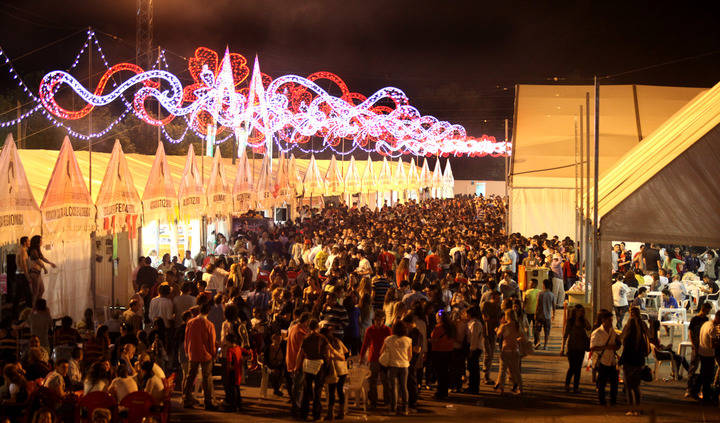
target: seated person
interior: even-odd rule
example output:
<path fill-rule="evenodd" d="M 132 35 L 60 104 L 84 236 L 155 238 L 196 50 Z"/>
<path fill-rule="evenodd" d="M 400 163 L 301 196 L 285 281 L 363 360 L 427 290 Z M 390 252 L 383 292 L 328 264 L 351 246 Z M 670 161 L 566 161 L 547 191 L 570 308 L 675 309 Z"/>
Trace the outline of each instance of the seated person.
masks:
<path fill-rule="evenodd" d="M 642 286 L 636 291 L 635 296 L 634 300 L 633 298 L 632 306 L 634 306 L 638 307 L 642 311 L 646 310 L 646 307 L 645 300 L 647 296 L 647 287 L 643 286 Z"/>
<path fill-rule="evenodd" d="M 161 405 L 165 397 L 163 380 L 154 373 L 153 368 L 154 363 L 151 361 L 146 361 L 141 365 L 140 376 L 141 385 L 143 391 L 148 393 L 152 397 L 156 404 Z"/>
<path fill-rule="evenodd" d="M 678 304 L 687 298 L 687 290 L 684 284 L 681 280 L 679 275 L 674 275 L 671 283 L 667 287 L 667 288 L 675 299 L 676 299 Z"/>
<path fill-rule="evenodd" d="M 89 393 L 98 391 L 103 392 L 107 391 L 109 384 L 109 377 L 105 369 L 105 367 L 102 361 L 97 361 L 91 365 L 84 382 L 84 387 L 83 392 L 85 396 Z"/>
<path fill-rule="evenodd" d="M 679 374 L 674 373 L 679 370 L 681 366 L 688 372 L 689 364 L 685 358 L 674 352 L 672 344 L 666 345 L 660 344 L 659 335 L 660 322 L 656 320 L 651 320 L 650 327 L 649 342 L 655 347 L 655 356 L 656 360 L 673 360 L 673 376 L 679 380 L 683 377 Z"/>
<path fill-rule="evenodd" d="M 698 289 L 701 293 L 698 299 L 697 309 L 695 309 L 695 313 L 699 312 L 703 304 L 707 299 L 708 295 L 716 294 L 720 289 L 717 284 L 713 281 L 707 276 L 703 276 L 703 285 Z"/>
<path fill-rule="evenodd" d="M 138 391 L 138 387 L 134 378 L 130 374 L 129 376 L 128 366 L 124 364 L 119 364 L 117 372 L 117 376 L 109 385 L 108 392 L 115 397 L 118 403 L 120 403 L 126 395 Z"/>
<path fill-rule="evenodd" d="M 48 374 L 43 382 L 43 386 L 47 388 L 54 393 L 60 398 L 64 397 L 66 393 L 65 388 L 65 378 L 68 374 L 69 366 L 68 360 L 64 359 L 56 361 L 55 369 Z"/>

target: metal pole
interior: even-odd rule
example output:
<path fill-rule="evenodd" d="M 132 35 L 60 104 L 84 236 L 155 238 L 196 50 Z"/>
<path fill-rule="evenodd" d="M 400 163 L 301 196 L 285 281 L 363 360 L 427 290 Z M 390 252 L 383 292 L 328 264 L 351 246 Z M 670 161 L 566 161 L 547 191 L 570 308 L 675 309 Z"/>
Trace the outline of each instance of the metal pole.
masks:
<path fill-rule="evenodd" d="M 21 116 L 21 108 L 22 110 L 21 104 L 19 100 L 17 100 L 17 136 L 16 143 L 18 148 L 22 148 L 21 131 L 22 122 L 20 118 Z"/>
<path fill-rule="evenodd" d="M 579 151 L 578 144 L 578 126 L 577 117 L 574 120 L 574 135 L 575 145 L 574 156 L 575 164 L 574 168 L 575 172 L 575 202 L 574 206 L 575 210 L 575 239 L 577 243 L 579 233 L 579 223 L 578 219 L 579 213 L 579 192 L 578 190 L 579 186 L 578 175 L 579 171 L 578 152 Z"/>
<path fill-rule="evenodd" d="M 589 298 L 588 290 L 591 284 L 590 279 L 592 272 L 590 264 L 590 255 L 591 251 L 590 244 L 591 237 L 589 225 L 590 209 L 590 139 L 589 116 L 589 92 L 586 92 L 585 117 L 585 152 L 586 156 L 585 163 L 586 180 L 585 189 L 586 189 L 585 196 L 586 197 L 584 222 L 585 228 L 585 263 L 586 285 L 586 296 L 588 300 Z"/>
<path fill-rule="evenodd" d="M 90 280 L 92 299 L 93 312 L 96 312 L 97 308 L 96 299 L 96 263 L 95 259 L 96 251 L 95 242 L 96 234 L 94 230 L 90 235 L 91 239 L 90 270 Z M 88 137 L 89 167 L 89 195 L 92 200 L 92 139 Z M 92 91 L 92 48 L 90 45 L 87 50 L 88 52 L 88 89 Z M 93 128 L 92 121 L 92 115 L 91 112 L 88 116 L 88 135 L 92 133 Z M 88 28 L 89 31 L 92 28 Z"/>
<path fill-rule="evenodd" d="M 578 215 L 579 219 L 580 234 L 579 243 L 579 248 L 576 254 L 576 258 L 578 269 L 584 273 L 587 282 L 585 253 L 586 255 L 586 243 L 585 218 L 584 220 L 585 210 L 583 198 L 585 186 L 584 179 L 585 176 L 584 171 L 585 168 L 584 163 L 585 160 L 584 155 L 583 117 L 583 106 L 580 104 L 579 111 L 579 127 L 580 167 L 579 178 L 580 182 L 579 209 Z M 588 291 L 586 287 L 585 292 L 585 303 L 588 303 Z"/>
<path fill-rule="evenodd" d="M 504 123 L 506 151 L 505 158 L 505 201 L 508 201 L 509 205 L 508 190 L 510 170 L 509 165 L 510 161 L 510 157 L 507 153 L 507 147 L 509 131 L 508 124 L 508 119 L 505 119 Z M 510 219 L 509 206 L 507 206 L 505 212 L 506 217 L 505 222 L 505 232 L 506 236 L 508 235 L 510 223 L 509 224 Z"/>
<path fill-rule="evenodd" d="M 594 269 L 593 274 L 595 282 L 594 297 L 598 299 L 600 294 L 598 289 L 599 285 L 600 270 L 599 249 L 599 233 L 598 210 L 598 201 L 599 197 L 598 193 L 599 177 L 599 108 L 600 104 L 599 89 L 599 81 L 597 76 L 594 77 L 595 97 L 594 124 L 594 169 L 593 222 L 593 265 Z"/>

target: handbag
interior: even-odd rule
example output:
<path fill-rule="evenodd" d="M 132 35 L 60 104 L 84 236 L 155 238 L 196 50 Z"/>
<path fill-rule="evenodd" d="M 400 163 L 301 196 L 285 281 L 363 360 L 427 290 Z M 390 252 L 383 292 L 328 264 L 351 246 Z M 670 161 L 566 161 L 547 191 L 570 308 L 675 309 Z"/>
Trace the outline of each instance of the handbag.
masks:
<path fill-rule="evenodd" d="M 641 380 L 647 382 L 651 382 L 653 379 L 653 375 L 652 371 L 649 366 L 645 365 L 641 368 L 640 372 L 640 376 Z"/>
<path fill-rule="evenodd" d="M 322 367 L 323 363 L 322 359 L 317 360 L 305 359 L 303 362 L 303 372 L 308 373 L 314 375 L 318 374 Z"/>
<path fill-rule="evenodd" d="M 334 384 L 338 382 L 339 378 L 334 365 L 334 360 L 330 360 L 325 363 L 325 378 L 324 382 L 327 384 Z"/>
<path fill-rule="evenodd" d="M 612 332 L 608 334 L 608 338 L 605 345 L 603 347 L 596 360 L 593 365 L 593 372 L 597 372 L 599 368 L 601 359 L 604 353 L 605 353 L 605 349 L 609 343 L 612 336 Z"/>
<path fill-rule="evenodd" d="M 337 376 L 342 376 L 347 375 L 349 371 L 348 370 L 347 361 L 343 360 L 334 360 L 333 363 L 334 369 Z"/>

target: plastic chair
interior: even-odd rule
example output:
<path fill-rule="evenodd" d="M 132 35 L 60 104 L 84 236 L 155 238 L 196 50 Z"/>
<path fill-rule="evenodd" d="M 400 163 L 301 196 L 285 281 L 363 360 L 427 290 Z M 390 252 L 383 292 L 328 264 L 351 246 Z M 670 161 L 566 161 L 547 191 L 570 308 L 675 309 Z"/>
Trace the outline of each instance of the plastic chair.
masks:
<path fill-rule="evenodd" d="M 677 374 L 676 364 L 672 358 L 663 360 L 658 359 L 656 353 L 656 349 L 654 345 L 651 345 L 652 353 L 655 363 L 654 371 L 653 372 L 654 380 L 657 380 L 659 367 L 664 363 L 669 363 L 671 368 L 672 378 L 675 379 Z"/>
<path fill-rule="evenodd" d="M 90 422 L 93 411 L 98 408 L 105 408 L 111 411 L 112 415 L 116 415 L 117 401 L 109 393 L 105 392 L 96 391 L 83 396 L 78 400 L 78 411 L 79 415 L 77 420 L 81 422 Z"/>
<path fill-rule="evenodd" d="M 362 398 L 363 412 L 367 412 L 367 403 L 368 382 L 371 372 L 367 366 L 360 366 L 356 365 L 349 369 L 349 371 L 345 388 L 347 392 L 345 406 L 346 413 L 349 405 L 350 397 L 352 397 L 356 407 L 359 406 L 359 402 Z"/>
<path fill-rule="evenodd" d="M 141 423 L 143 418 L 155 415 L 158 413 L 153 413 L 152 408 L 154 404 L 153 398 L 147 392 L 141 391 L 136 391 L 125 396 L 120 403 L 120 406 L 126 409 L 126 417 L 122 420 L 127 423 Z"/>
<path fill-rule="evenodd" d="M 692 343 L 688 341 L 684 341 L 679 344 L 678 349 L 678 354 L 683 357 L 685 357 L 687 351 L 692 351 Z"/>

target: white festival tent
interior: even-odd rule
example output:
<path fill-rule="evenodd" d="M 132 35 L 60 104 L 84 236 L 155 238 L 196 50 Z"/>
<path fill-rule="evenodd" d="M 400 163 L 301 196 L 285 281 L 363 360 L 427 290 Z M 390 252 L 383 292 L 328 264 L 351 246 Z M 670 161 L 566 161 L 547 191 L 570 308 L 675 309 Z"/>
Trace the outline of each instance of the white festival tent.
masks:
<path fill-rule="evenodd" d="M 443 175 L 443 181 L 442 185 L 443 185 L 442 189 L 443 195 L 440 197 L 448 199 L 454 197 L 454 178 L 449 159 L 446 162 L 446 166 Z"/>
<path fill-rule="evenodd" d="M 256 185 L 257 199 L 257 210 L 264 211 L 273 209 L 274 201 L 272 191 L 272 183 L 271 164 L 269 156 L 265 155 L 262 160 L 258 181 Z"/>
<path fill-rule="evenodd" d="M 417 194 L 422 198 L 420 199 L 425 199 L 423 194 L 427 195 L 431 191 L 432 179 L 432 173 L 430 172 L 427 157 L 425 157 L 422 166 L 419 177 L 420 185 L 420 192 Z"/>
<path fill-rule="evenodd" d="M 43 254 L 58 267 L 52 268 L 48 265 L 48 275 L 41 275 L 45 281 L 45 296 L 51 313 L 54 317 L 67 315 L 77 319 L 82 317 L 84 310 L 92 305 L 94 288 L 90 284 L 91 233 L 95 228 L 95 207 L 92 200 L 75 157 L 69 138 L 65 136 L 40 207 L 43 219 Z"/>
<path fill-rule="evenodd" d="M 394 188 L 391 169 L 387 160 L 387 157 L 383 156 L 383 158 L 380 170 L 377 176 L 377 183 L 379 187 L 378 192 L 378 207 L 383 207 L 383 205 L 387 203 L 388 205 L 392 204 L 392 192 Z"/>
<path fill-rule="evenodd" d="M 198 169 L 197 162 L 197 157 L 194 151 L 194 147 L 191 143 L 189 146 L 184 168 L 178 189 L 179 211 L 179 221 L 178 225 L 182 227 L 184 249 L 196 252 L 200 249 L 202 242 L 202 222 L 206 212 L 206 207 L 207 203 L 203 181 L 203 176 Z"/>
<path fill-rule="evenodd" d="M 354 196 L 360 193 L 361 189 L 361 180 L 354 156 L 350 156 L 350 160 L 343 179 L 343 190 L 346 204 L 352 206 L 353 202 L 352 200 Z"/>
<path fill-rule="evenodd" d="M 211 220 L 208 225 L 208 233 L 223 234 L 229 239 L 228 235 L 231 228 L 231 223 L 229 217 L 232 205 L 232 191 L 227 181 L 225 174 L 221 153 L 218 147 L 215 152 L 208 184 L 206 192 L 207 196 L 207 216 Z M 214 237 L 209 238 L 214 239 Z"/>
<path fill-rule="evenodd" d="M 362 175 L 361 184 L 360 206 L 367 206 L 373 209 L 377 209 L 378 185 L 376 175 L 375 175 L 373 163 L 369 155 Z"/>
<path fill-rule="evenodd" d="M 328 197 L 337 196 L 343 193 L 343 178 L 340 170 L 338 166 L 337 161 L 334 155 L 330 158 L 330 162 L 324 177 L 325 194 L 324 195 Z"/>
<path fill-rule="evenodd" d="M 289 170 L 290 161 L 286 159 L 284 152 L 281 152 L 277 165 L 276 171 L 274 175 L 274 182 L 272 187 L 272 191 L 275 207 L 282 207 L 286 205 L 292 210 L 293 208 L 295 196 L 294 187 L 290 185 Z"/>
<path fill-rule="evenodd" d="M 435 166 L 431 178 L 431 183 L 430 185 L 433 198 L 442 198 L 443 178 L 441 167 L 440 159 L 438 158 L 435 163 Z"/>
<path fill-rule="evenodd" d="M 300 174 L 294 154 L 291 154 L 288 164 L 288 174 L 289 182 L 290 186 L 294 189 L 295 197 L 303 195 L 303 179 Z"/>
<path fill-rule="evenodd" d="M 393 184 L 393 203 L 398 202 L 403 203 L 407 200 L 408 180 L 407 175 L 404 164 L 401 157 L 399 157 L 394 171 L 392 176 Z"/>
<path fill-rule="evenodd" d="M 97 302 L 101 304 L 115 304 L 119 298 L 123 301 L 131 295 L 134 291 L 132 283 L 132 271 L 136 265 L 137 249 L 138 226 L 142 208 L 140 198 L 138 194 L 125 156 L 119 141 L 116 139 L 111 155 L 96 201 L 98 230 L 96 234 L 96 241 L 105 246 L 112 245 L 112 249 L 108 255 L 107 247 L 101 256 L 107 256 L 111 259 L 117 259 L 117 266 L 106 259 L 96 263 L 96 278 L 95 297 Z"/>
<path fill-rule="evenodd" d="M 155 256 L 150 255 L 153 260 L 157 260 L 157 254 L 160 250 L 160 244 L 170 244 L 170 256 L 178 256 L 177 227 L 178 198 L 162 142 L 158 146 L 142 197 L 143 213 L 142 241 L 144 245 L 154 245 Z M 152 248 L 142 248 L 148 250 L 152 252 Z"/>
<path fill-rule="evenodd" d="M 316 197 L 320 197 L 320 208 L 322 205 L 322 197 L 325 193 L 324 180 L 319 169 L 314 155 L 311 155 L 310 161 L 308 165 L 303 179 L 304 195 L 303 201 L 310 201 L 308 203 L 311 207 L 315 206 L 314 201 Z"/>
<path fill-rule="evenodd" d="M 237 163 L 237 167 L 235 179 L 233 186 L 233 215 L 241 215 L 254 208 L 256 200 L 256 194 L 254 188 L 254 182 L 252 169 L 250 163 L 244 150 L 243 149 Z"/>
<path fill-rule="evenodd" d="M 407 180 L 408 192 L 408 199 L 413 199 L 418 202 L 419 196 L 421 189 L 421 184 L 420 177 L 417 168 L 414 156 L 410 162 Z"/>
<path fill-rule="evenodd" d="M 0 179 L 0 229 L 0 245 L 4 245 L 17 243 L 20 237 L 41 234 L 41 212 L 34 197 L 23 166 L 18 153 L 16 145 L 10 133 L 6 139 L 0 157 L 0 175 L 6 175 Z"/>
<path fill-rule="evenodd" d="M 509 197 L 510 232 L 518 232 L 529 235 L 543 233 L 564 237 L 576 235 L 576 200 L 581 194 L 576 188 L 576 172 L 581 161 L 579 151 L 584 145 L 585 135 L 589 132 L 591 153 L 594 145 L 594 86 L 570 85 L 520 85 L 516 86 L 511 170 L 508 188 Z M 646 137 L 705 89 L 701 88 L 635 85 L 600 85 L 599 173 L 600 177 Z M 586 120 L 580 117 L 580 107 L 586 108 L 586 93 L 589 94 L 590 127 L 588 132 Z M 594 176 L 594 168 L 589 175 Z"/>

